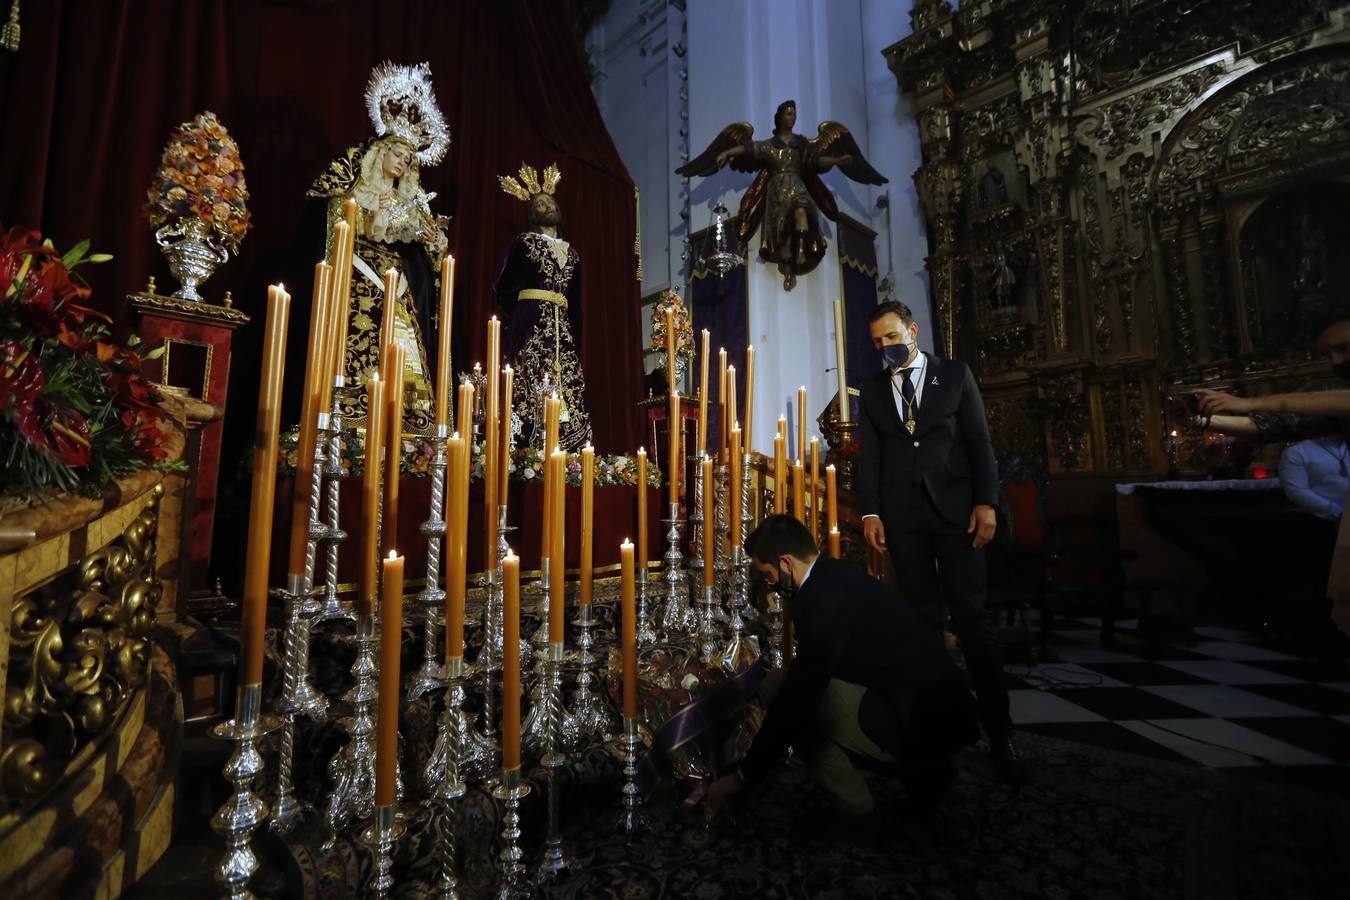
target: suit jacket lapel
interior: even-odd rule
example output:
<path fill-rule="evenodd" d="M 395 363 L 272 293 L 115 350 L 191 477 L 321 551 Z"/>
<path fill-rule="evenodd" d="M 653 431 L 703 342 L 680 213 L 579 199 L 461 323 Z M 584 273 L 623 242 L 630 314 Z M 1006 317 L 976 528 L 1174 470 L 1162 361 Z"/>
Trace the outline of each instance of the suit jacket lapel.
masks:
<path fill-rule="evenodd" d="M 883 419 L 893 431 L 901 434 L 904 430 L 896 404 L 896 399 L 889 369 L 883 368 L 875 377 L 878 387 L 875 395 L 882 407 L 881 412 Z"/>
<path fill-rule="evenodd" d="M 931 426 L 945 404 L 945 393 L 949 386 L 946 367 L 941 360 L 930 355 L 924 376 L 927 381 L 924 387 L 917 419 L 916 433 L 921 433 Z"/>

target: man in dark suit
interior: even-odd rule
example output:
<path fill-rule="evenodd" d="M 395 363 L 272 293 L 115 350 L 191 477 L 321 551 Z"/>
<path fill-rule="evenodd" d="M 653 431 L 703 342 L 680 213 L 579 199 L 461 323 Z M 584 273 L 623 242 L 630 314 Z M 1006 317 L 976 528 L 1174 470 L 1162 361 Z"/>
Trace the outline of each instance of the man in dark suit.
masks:
<path fill-rule="evenodd" d="M 999 644 L 985 616 L 986 564 L 982 548 L 992 539 L 996 527 L 997 471 L 982 400 L 971 369 L 963 363 L 931 356 L 918 350 L 919 330 L 907 305 L 897 302 L 880 303 L 868 318 L 874 345 L 882 352 L 886 366 L 862 386 L 858 475 L 865 538 L 876 551 L 889 551 L 903 595 L 940 626 L 948 614 L 977 696 L 981 722 L 990 741 L 996 774 L 1009 783 L 1023 783 L 1028 773 L 1012 741 L 1008 694 L 1003 686 Z"/>
<path fill-rule="evenodd" d="M 792 743 L 808 761 L 814 778 L 831 794 L 841 815 L 857 820 L 873 812 L 873 802 L 865 782 L 852 763 L 850 753 L 899 764 L 915 813 L 931 813 L 952 778 L 951 758 L 957 750 L 978 737 L 973 704 L 963 678 L 947 651 L 940 630 L 878 581 L 848 563 L 821 557 L 807 527 L 789 515 L 774 515 L 765 520 L 745 543 L 754 575 L 781 595 L 794 624 L 797 649 L 776 687 L 761 728 L 741 766 L 709 787 L 709 805 L 715 812 L 726 796 L 762 779 Z"/>

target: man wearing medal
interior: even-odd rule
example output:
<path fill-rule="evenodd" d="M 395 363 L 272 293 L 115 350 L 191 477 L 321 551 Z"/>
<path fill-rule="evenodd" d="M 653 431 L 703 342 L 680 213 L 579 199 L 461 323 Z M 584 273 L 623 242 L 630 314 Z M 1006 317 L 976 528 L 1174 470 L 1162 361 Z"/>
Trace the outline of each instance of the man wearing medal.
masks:
<path fill-rule="evenodd" d="M 884 368 L 862 385 L 858 477 L 865 538 L 874 550 L 890 553 L 902 596 L 941 626 L 948 616 L 963 653 L 976 695 L 981 723 L 989 739 L 996 773 L 1008 783 L 1024 783 L 1027 771 L 1012 742 L 1008 694 L 1003 686 L 999 644 L 985 617 L 986 567 L 983 549 L 995 533 L 998 475 L 982 400 L 971 369 L 962 362 L 937 358 L 918 350 L 919 329 L 909 308 L 899 301 L 879 304 L 868 317 L 871 336 L 884 361 Z"/>

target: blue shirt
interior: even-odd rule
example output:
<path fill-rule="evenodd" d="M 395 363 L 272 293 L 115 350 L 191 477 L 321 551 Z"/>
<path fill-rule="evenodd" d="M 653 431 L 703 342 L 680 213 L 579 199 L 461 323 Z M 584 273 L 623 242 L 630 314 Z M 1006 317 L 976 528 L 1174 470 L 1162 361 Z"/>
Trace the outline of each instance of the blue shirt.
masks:
<path fill-rule="evenodd" d="M 1279 477 L 1286 496 L 1293 504 L 1318 517 L 1334 521 L 1340 518 L 1350 486 L 1350 450 L 1341 436 L 1304 440 L 1287 448 L 1280 458 Z"/>

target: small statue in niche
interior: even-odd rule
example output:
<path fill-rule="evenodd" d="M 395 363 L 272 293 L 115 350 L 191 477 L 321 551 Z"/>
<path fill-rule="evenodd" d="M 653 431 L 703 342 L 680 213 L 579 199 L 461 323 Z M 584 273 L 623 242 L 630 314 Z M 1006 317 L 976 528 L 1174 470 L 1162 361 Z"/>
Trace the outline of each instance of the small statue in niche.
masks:
<path fill-rule="evenodd" d="M 975 201 L 977 211 L 987 213 L 1008 205 L 1009 199 L 1005 178 L 1001 170 L 993 162 L 989 162 L 984 173 L 977 182 Z"/>
<path fill-rule="evenodd" d="M 1014 293 L 1017 276 L 1009 261 L 1007 253 L 1003 247 L 999 245 L 989 263 L 989 295 L 994 316 L 1001 323 L 1012 321 L 1017 315 L 1017 302 Z"/>

